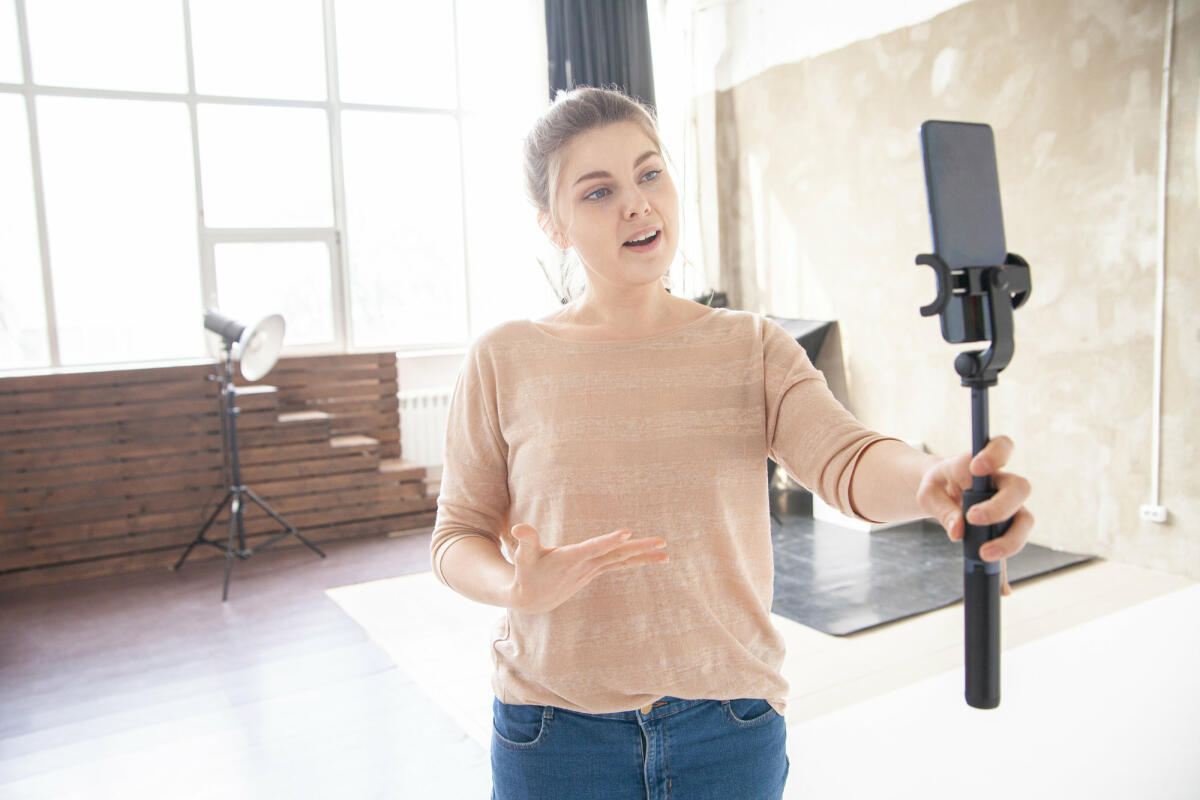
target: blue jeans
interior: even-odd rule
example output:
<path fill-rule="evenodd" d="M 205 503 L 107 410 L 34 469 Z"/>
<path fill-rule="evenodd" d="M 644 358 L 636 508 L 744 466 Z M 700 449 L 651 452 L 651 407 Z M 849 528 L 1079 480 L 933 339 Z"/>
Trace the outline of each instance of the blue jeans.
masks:
<path fill-rule="evenodd" d="M 601 714 L 586 714 L 552 706 L 507 704 L 494 697 L 491 754 L 493 800 L 710 800 L 776 800 L 781 799 L 790 765 L 786 752 L 786 720 L 763 699 L 736 699 L 732 700 L 661 698 L 647 715 L 638 710 Z"/>

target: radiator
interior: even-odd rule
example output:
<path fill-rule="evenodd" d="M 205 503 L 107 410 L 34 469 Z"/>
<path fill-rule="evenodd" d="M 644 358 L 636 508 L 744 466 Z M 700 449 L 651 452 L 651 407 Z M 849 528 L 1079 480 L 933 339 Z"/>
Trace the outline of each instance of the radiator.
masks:
<path fill-rule="evenodd" d="M 453 386 L 439 388 L 404 391 L 398 392 L 401 435 L 401 448 L 404 459 L 425 466 L 442 465 L 448 413 Z"/>

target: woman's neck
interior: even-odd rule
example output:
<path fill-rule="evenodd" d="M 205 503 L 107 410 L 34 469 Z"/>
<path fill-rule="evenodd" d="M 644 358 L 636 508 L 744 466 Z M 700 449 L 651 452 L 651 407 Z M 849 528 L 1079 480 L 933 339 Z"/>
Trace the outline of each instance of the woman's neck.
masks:
<path fill-rule="evenodd" d="M 660 283 L 657 290 L 642 297 L 602 298 L 589 289 L 579 300 L 566 307 L 558 318 L 564 323 L 583 327 L 631 333 L 638 332 L 652 332 L 679 321 L 693 303 L 673 297 Z"/>

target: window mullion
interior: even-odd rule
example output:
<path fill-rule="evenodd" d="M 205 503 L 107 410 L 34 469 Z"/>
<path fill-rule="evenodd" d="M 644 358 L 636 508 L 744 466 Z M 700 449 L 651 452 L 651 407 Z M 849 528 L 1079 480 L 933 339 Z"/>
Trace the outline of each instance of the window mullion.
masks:
<path fill-rule="evenodd" d="M 182 0 L 182 5 L 187 82 L 187 93 L 185 101 L 188 108 L 191 138 L 196 207 L 197 242 L 200 252 L 200 280 L 202 312 L 217 305 L 217 293 L 213 252 L 213 243 L 208 235 L 204 219 L 204 204 L 198 132 L 198 102 L 195 85 L 195 68 L 190 10 L 190 0 Z"/>
<path fill-rule="evenodd" d="M 35 209 L 37 223 L 45 316 L 50 366 L 57 367 L 61 365 L 55 297 L 52 279 L 41 160 L 35 97 L 32 89 L 33 81 L 27 19 L 24 0 L 16 0 L 18 34 L 20 42 L 23 77 L 23 93 L 26 105 Z"/>
<path fill-rule="evenodd" d="M 453 22 L 452 26 L 455 72 L 455 118 L 458 129 L 458 145 L 462 231 L 463 277 L 464 295 L 463 299 L 466 311 L 467 331 L 469 339 L 472 331 L 471 314 L 471 305 L 470 258 L 468 232 L 468 220 L 465 145 L 465 123 L 462 100 L 462 65 L 460 56 L 457 0 L 451 0 Z"/>
<path fill-rule="evenodd" d="M 340 92 L 338 82 L 335 16 L 332 0 L 323 0 L 329 136 L 331 151 L 331 178 L 334 208 L 334 238 L 331 244 L 331 280 L 335 341 L 342 352 L 350 352 L 353 344 L 353 324 L 351 312 L 349 267 L 345 205 L 344 169 L 342 157 L 342 138 Z"/>

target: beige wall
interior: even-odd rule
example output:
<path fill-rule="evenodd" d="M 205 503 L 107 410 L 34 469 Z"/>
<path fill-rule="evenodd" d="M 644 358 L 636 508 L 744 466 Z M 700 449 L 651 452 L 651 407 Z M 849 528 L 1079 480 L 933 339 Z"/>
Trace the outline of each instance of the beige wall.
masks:
<path fill-rule="evenodd" d="M 867 424 L 948 454 L 969 447 L 969 391 L 959 386 L 952 365 L 955 348 L 942 340 L 936 319 L 920 318 L 917 308 L 935 296 L 932 270 L 913 264 L 914 255 L 931 250 L 918 133 L 920 122 L 932 118 L 987 122 L 995 129 L 1008 247 L 1032 264 L 1033 296 L 1015 315 L 1016 355 L 991 394 L 992 433 L 1009 433 L 1018 444 L 1012 468 L 1034 481 L 1035 543 L 1091 553 L 1200 578 L 1200 468 L 1197 464 L 1200 411 L 1191 396 L 1200 385 L 1200 279 L 1197 191 L 1200 0 L 1178 0 L 1172 79 L 1161 501 L 1172 513 L 1165 526 L 1139 520 L 1139 506 L 1151 499 L 1152 394 L 1161 72 L 1167 2 L 973 0 L 923 23 L 766 71 L 729 89 L 696 96 L 693 119 L 703 257 L 713 282 L 730 294 L 731 305 L 775 315 L 839 320 L 847 405 Z"/>

